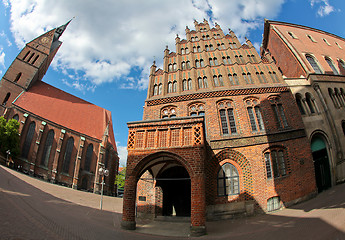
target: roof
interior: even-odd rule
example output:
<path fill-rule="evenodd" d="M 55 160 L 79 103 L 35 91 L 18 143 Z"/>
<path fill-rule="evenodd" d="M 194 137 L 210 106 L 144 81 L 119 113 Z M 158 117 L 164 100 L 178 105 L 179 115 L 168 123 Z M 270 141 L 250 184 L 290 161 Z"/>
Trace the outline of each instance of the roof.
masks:
<path fill-rule="evenodd" d="M 19 96 L 18 99 L 13 102 L 13 105 L 17 106 L 35 115 L 42 117 L 42 118 L 60 125 L 64 128 L 70 129 L 80 133 L 102 141 L 109 122 L 109 128 L 108 132 L 109 136 L 108 140 L 113 146 L 116 151 L 116 147 L 112 124 L 111 112 L 105 109 L 90 103 L 41 81 L 37 81 L 30 89 Z"/>

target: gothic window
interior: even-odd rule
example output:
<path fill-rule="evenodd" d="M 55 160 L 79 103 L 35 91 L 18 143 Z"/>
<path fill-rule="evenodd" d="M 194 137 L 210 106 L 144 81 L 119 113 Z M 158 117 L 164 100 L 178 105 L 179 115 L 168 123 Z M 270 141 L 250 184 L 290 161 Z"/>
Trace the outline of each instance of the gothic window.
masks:
<path fill-rule="evenodd" d="M 221 43 L 221 48 L 224 49 L 225 49 L 225 47 L 224 43 Z"/>
<path fill-rule="evenodd" d="M 328 92 L 331 99 L 335 108 L 339 108 L 340 106 L 340 105 L 337 100 L 334 92 L 333 89 L 329 88 L 328 87 Z"/>
<path fill-rule="evenodd" d="M 247 76 L 248 82 L 252 84 L 254 83 L 252 79 L 251 75 L 248 71 Z"/>
<path fill-rule="evenodd" d="M 154 97 L 156 95 L 158 95 L 158 87 L 155 83 L 154 87 L 153 91 L 154 89 L 153 93 Z"/>
<path fill-rule="evenodd" d="M 173 87 L 172 91 L 175 92 L 177 92 L 177 81 L 173 81 Z"/>
<path fill-rule="evenodd" d="M 242 76 L 246 83 L 247 85 L 249 83 L 247 77 L 246 73 L 242 73 Z"/>
<path fill-rule="evenodd" d="M 237 170 L 235 166 L 229 163 L 225 163 L 220 169 L 218 173 L 217 180 L 218 184 L 217 185 L 218 192 L 218 196 L 221 196 L 236 195 L 240 193 L 239 180 L 239 175 Z"/>
<path fill-rule="evenodd" d="M 269 99 L 273 110 L 276 121 L 278 124 L 279 128 L 286 128 L 288 127 L 288 123 L 285 115 L 283 107 L 280 101 L 280 98 L 276 97 L 273 97 Z"/>
<path fill-rule="evenodd" d="M 337 100 L 341 107 L 344 107 L 344 102 L 340 92 L 338 88 L 335 88 L 334 91 L 335 91 L 335 95 L 337 99 Z"/>
<path fill-rule="evenodd" d="M 310 112 L 311 114 L 312 112 L 312 114 L 316 112 L 315 110 L 314 101 L 311 94 L 308 92 L 307 92 L 305 96 L 306 96 L 306 102 L 309 108 Z"/>
<path fill-rule="evenodd" d="M 190 63 L 190 61 L 187 61 L 186 63 L 187 69 L 190 69 L 191 68 Z"/>
<path fill-rule="evenodd" d="M 231 85 L 239 85 L 238 77 L 236 73 L 232 74 L 228 74 L 229 80 Z"/>
<path fill-rule="evenodd" d="M 207 88 L 208 87 L 208 83 L 206 75 L 204 78 L 203 76 L 203 82 L 204 88 Z"/>
<path fill-rule="evenodd" d="M 224 86 L 224 82 L 221 74 L 220 76 L 219 74 L 218 78 L 220 86 Z"/>
<path fill-rule="evenodd" d="M 193 52 L 197 52 L 197 48 L 194 46 L 193 48 Z"/>
<path fill-rule="evenodd" d="M 167 118 L 172 118 L 176 117 L 176 108 L 173 106 L 167 106 L 169 107 L 164 107 L 161 111 L 161 117 L 162 119 Z"/>
<path fill-rule="evenodd" d="M 201 77 L 198 77 L 198 86 L 200 88 L 198 89 L 203 88 L 203 82 Z"/>
<path fill-rule="evenodd" d="M 208 51 L 210 50 L 208 45 L 205 45 L 205 50 Z"/>
<path fill-rule="evenodd" d="M 296 99 L 296 102 L 300 112 L 301 112 L 302 115 L 305 115 L 306 114 L 305 110 L 303 106 L 302 98 L 301 94 L 296 93 L 298 94 L 295 95 Z"/>
<path fill-rule="evenodd" d="M 338 65 L 340 66 L 339 69 L 341 66 L 342 70 L 341 68 L 342 72 L 341 70 L 343 76 L 344 74 L 345 76 L 345 62 L 343 60 L 339 59 L 339 64 Z"/>
<path fill-rule="evenodd" d="M 215 86 L 218 87 L 219 85 L 218 77 L 215 75 L 213 77 L 213 81 Z"/>
<path fill-rule="evenodd" d="M 183 79 L 182 84 L 182 90 L 184 91 L 188 90 L 187 80 L 185 79 Z"/>
<path fill-rule="evenodd" d="M 67 173 L 68 173 L 70 165 L 70 162 L 72 157 L 72 153 L 74 145 L 74 141 L 73 137 L 70 137 L 67 142 L 67 143 L 64 155 L 63 161 L 62 172 Z"/>
<path fill-rule="evenodd" d="M 186 69 L 186 63 L 183 61 L 181 64 L 181 69 L 184 70 Z"/>
<path fill-rule="evenodd" d="M 92 159 L 93 151 L 93 144 L 89 144 L 87 148 L 86 153 L 84 168 L 85 171 L 90 171 L 90 167 Z"/>
<path fill-rule="evenodd" d="M 158 95 L 162 94 L 162 84 L 160 83 L 158 87 Z"/>
<path fill-rule="evenodd" d="M 32 121 L 29 126 L 28 129 L 23 146 L 22 151 L 22 157 L 26 159 L 27 159 L 30 149 L 32 141 L 34 136 L 35 130 L 35 123 L 36 122 Z"/>
<path fill-rule="evenodd" d="M 210 39 L 210 36 L 208 35 L 206 35 L 206 39 Z"/>
<path fill-rule="evenodd" d="M 321 70 L 317 64 L 314 58 L 315 57 L 313 57 L 310 55 L 306 55 L 306 58 L 312 67 L 315 72 L 315 73 L 320 74 L 322 73 Z"/>
<path fill-rule="evenodd" d="M 23 62 L 25 60 L 30 53 L 30 51 L 28 51 L 23 58 Z"/>
<path fill-rule="evenodd" d="M 11 94 L 12 93 L 8 92 L 5 97 L 2 103 L 3 107 L 4 106 L 6 105 L 8 100 L 9 100 Z"/>
<path fill-rule="evenodd" d="M 217 67 L 218 63 L 217 58 L 212 59 L 214 60 L 214 65 L 216 65 Z"/>
<path fill-rule="evenodd" d="M 191 90 L 192 88 L 192 81 L 190 77 L 188 80 L 188 90 Z"/>
<path fill-rule="evenodd" d="M 172 82 L 168 82 L 168 91 L 166 92 L 171 93 L 173 90 L 173 86 Z"/>
<path fill-rule="evenodd" d="M 14 81 L 15 83 L 18 82 L 22 75 L 21 71 L 20 73 L 18 73 Z"/>
<path fill-rule="evenodd" d="M 189 52 L 189 50 L 186 46 L 185 51 L 185 53 L 188 54 Z"/>
<path fill-rule="evenodd" d="M 267 80 L 264 73 L 262 72 L 260 72 L 260 75 L 264 83 L 267 83 Z"/>
<path fill-rule="evenodd" d="M 32 53 L 27 61 L 28 62 L 30 62 L 32 58 L 34 55 L 34 53 Z"/>
<path fill-rule="evenodd" d="M 185 54 L 185 49 L 183 48 L 181 48 L 181 53 L 182 55 Z"/>
<path fill-rule="evenodd" d="M 214 66 L 214 63 L 212 58 L 209 58 L 209 60 L 210 66 Z"/>
<path fill-rule="evenodd" d="M 284 152 L 282 149 L 278 148 L 277 149 L 273 148 L 275 149 L 271 149 L 264 153 L 265 159 L 266 173 L 267 179 L 268 179 L 272 178 L 272 174 L 274 178 L 284 176 L 287 174 L 286 165 L 286 160 L 284 156 Z"/>
<path fill-rule="evenodd" d="M 242 55 L 239 55 L 240 62 L 244 64 L 245 64 L 245 61 Z"/>
<path fill-rule="evenodd" d="M 200 52 L 201 52 L 201 50 L 200 46 L 197 46 L 197 51 Z"/>
<path fill-rule="evenodd" d="M 54 130 L 50 129 L 48 133 L 46 139 L 43 152 L 42 154 L 41 163 L 44 167 L 47 167 L 48 165 L 49 160 L 52 146 L 54 138 Z"/>
<path fill-rule="evenodd" d="M 339 73 L 337 69 L 335 67 L 331 59 L 327 57 L 325 57 L 325 59 L 328 64 L 332 70 L 334 75 L 339 75 Z"/>
<path fill-rule="evenodd" d="M 19 115 L 17 114 L 15 114 L 12 119 L 13 119 L 19 122 Z"/>
<path fill-rule="evenodd" d="M 247 110 L 251 126 L 251 128 L 253 132 L 264 131 L 264 126 L 260 108 L 258 105 L 259 104 L 257 100 L 255 99 L 248 99 L 246 100 Z"/>
<path fill-rule="evenodd" d="M 168 67 L 168 72 L 171 72 L 173 68 L 172 64 L 169 64 Z"/>
<path fill-rule="evenodd" d="M 210 50 L 213 51 L 214 49 L 213 45 L 211 43 L 210 45 Z"/>
<path fill-rule="evenodd" d="M 197 36 L 195 37 L 195 41 L 198 41 L 199 40 Z"/>
<path fill-rule="evenodd" d="M 195 40 L 195 38 L 193 37 L 191 37 L 191 41 L 194 42 Z"/>
<path fill-rule="evenodd" d="M 195 60 L 195 62 L 196 68 L 200 68 L 200 64 L 199 60 Z"/>
<path fill-rule="evenodd" d="M 227 64 L 227 60 L 223 55 L 222 59 L 224 64 Z"/>
<path fill-rule="evenodd" d="M 228 55 L 227 58 L 228 64 L 232 64 L 231 59 Z"/>
<path fill-rule="evenodd" d="M 203 103 L 195 103 L 189 106 L 189 115 L 192 116 L 204 116 L 205 114 L 205 108 Z"/>
<path fill-rule="evenodd" d="M 173 65 L 173 71 L 176 71 L 177 69 L 177 64 L 175 62 Z"/>
<path fill-rule="evenodd" d="M 259 72 L 256 72 L 256 75 L 260 83 L 263 83 L 263 81 Z"/>
<path fill-rule="evenodd" d="M 203 59 L 200 59 L 200 67 L 204 67 L 204 63 Z"/>
<path fill-rule="evenodd" d="M 217 106 L 219 114 L 221 127 L 223 135 L 236 134 L 237 132 L 236 124 L 234 114 L 233 104 L 231 101 L 227 100 L 226 100 L 218 103 Z"/>

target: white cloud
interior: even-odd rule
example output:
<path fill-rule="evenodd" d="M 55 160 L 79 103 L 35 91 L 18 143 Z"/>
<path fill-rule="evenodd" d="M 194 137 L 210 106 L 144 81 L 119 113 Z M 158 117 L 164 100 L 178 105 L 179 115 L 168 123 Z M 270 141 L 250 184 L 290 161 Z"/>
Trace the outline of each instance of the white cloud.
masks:
<path fill-rule="evenodd" d="M 176 0 L 172 3 L 171 1 L 143 1 L 137 0 L 123 1 L 104 0 L 100 1 L 68 0 L 51 1 L 33 0 L 14 0 L 9 3 L 11 18 L 11 30 L 18 47 L 22 48 L 24 44 L 47 31 L 63 24 L 74 16 L 76 16 L 60 39 L 64 42 L 53 63 L 53 67 L 60 71 L 72 70 L 74 76 L 78 71 L 78 78 L 67 79 L 70 85 L 78 89 L 87 89 L 106 82 L 121 81 L 119 85 L 124 88 L 143 89 L 147 88 L 149 69 L 155 55 L 158 66 L 162 66 L 163 54 L 166 44 L 172 52 L 176 50 L 174 40 L 177 33 L 184 39 L 186 25 L 194 30 L 194 19 L 200 22 L 205 18 L 210 20 L 212 26 L 216 21 L 225 31 L 229 26 L 242 40 L 249 30 L 263 25 L 263 18 L 272 18 L 279 12 L 284 0 L 247 0 L 245 4 L 240 0 Z M 130 78 L 131 72 L 134 68 L 140 71 L 138 79 Z"/>
<path fill-rule="evenodd" d="M 116 143 L 117 147 L 118 155 L 120 159 L 119 167 L 120 166 L 126 166 L 127 160 L 127 154 L 128 156 L 127 147 L 125 146 L 121 146 L 120 147 L 119 142 Z"/>
<path fill-rule="evenodd" d="M 2 48 L 0 48 L 0 67 L 1 65 L 4 69 L 5 67 L 5 53 L 4 53 Z M 2 72 L 1 70 L 0 75 Z"/>
<path fill-rule="evenodd" d="M 7 43 L 8 48 L 9 47 L 13 45 L 12 44 L 8 37 L 7 36 L 3 30 L 1 33 L 0 31 L 0 37 L 4 38 Z"/>
<path fill-rule="evenodd" d="M 313 8 L 315 4 L 319 5 L 319 7 L 317 13 L 320 17 L 323 17 L 329 15 L 330 13 L 335 11 L 334 7 L 329 4 L 328 0 L 311 0 L 310 3 Z"/>
<path fill-rule="evenodd" d="M 2 2 L 5 8 L 8 8 L 9 6 L 9 0 L 2 0 Z"/>

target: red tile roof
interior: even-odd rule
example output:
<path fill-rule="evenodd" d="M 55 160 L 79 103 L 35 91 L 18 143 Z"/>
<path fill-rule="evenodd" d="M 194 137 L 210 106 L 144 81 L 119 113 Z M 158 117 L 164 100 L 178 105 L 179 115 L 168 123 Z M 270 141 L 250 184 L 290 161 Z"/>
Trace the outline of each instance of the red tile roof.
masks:
<path fill-rule="evenodd" d="M 111 112 L 105 109 L 90 103 L 41 81 L 37 81 L 28 91 L 23 93 L 13 104 L 29 112 L 39 116 L 47 120 L 63 126 L 63 128 L 67 128 L 94 138 L 102 140 L 109 121 L 109 137 L 108 141 L 112 144 L 116 152 L 116 147 L 112 124 Z"/>

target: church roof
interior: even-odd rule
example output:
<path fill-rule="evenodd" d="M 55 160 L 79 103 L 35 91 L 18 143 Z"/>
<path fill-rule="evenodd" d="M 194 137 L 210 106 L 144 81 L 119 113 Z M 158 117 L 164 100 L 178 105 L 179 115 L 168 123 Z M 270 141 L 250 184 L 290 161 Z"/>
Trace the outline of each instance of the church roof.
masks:
<path fill-rule="evenodd" d="M 55 123 L 61 126 L 100 140 L 102 141 L 103 136 L 106 131 L 109 122 L 109 136 L 108 140 L 113 146 L 116 152 L 116 147 L 112 124 L 111 112 L 105 109 L 88 102 L 41 81 L 38 81 L 27 91 L 20 95 L 20 96 L 13 104 L 35 115 L 42 117 L 42 118 Z"/>

